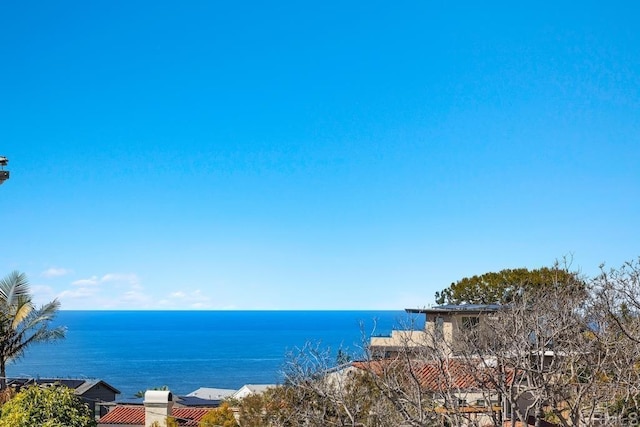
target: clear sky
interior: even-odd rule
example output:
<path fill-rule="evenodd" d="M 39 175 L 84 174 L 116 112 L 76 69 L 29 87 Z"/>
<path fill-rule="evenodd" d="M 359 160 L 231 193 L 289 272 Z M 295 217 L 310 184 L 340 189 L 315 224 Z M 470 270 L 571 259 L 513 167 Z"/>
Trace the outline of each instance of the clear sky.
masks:
<path fill-rule="evenodd" d="M 8 156 L 11 179 L 0 187 L 0 277 L 15 269 L 28 274 L 38 303 L 58 297 L 64 309 L 398 309 L 431 305 L 436 291 L 465 276 L 506 268 L 547 266 L 565 255 L 573 255 L 573 268 L 595 275 L 601 262 L 613 268 L 640 255 L 640 6 L 634 1 L 529 2 L 379 1 L 46 1 L 1 2 L 0 9 L 0 155 Z"/>

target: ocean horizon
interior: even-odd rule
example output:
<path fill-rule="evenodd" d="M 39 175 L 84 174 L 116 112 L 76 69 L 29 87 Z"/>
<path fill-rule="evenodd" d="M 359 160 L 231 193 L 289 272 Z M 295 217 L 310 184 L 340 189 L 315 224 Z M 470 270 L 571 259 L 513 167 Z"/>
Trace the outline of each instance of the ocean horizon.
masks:
<path fill-rule="evenodd" d="M 28 349 L 23 356 L 7 365 L 7 377 L 52 378 L 84 378 L 101 379 L 121 391 L 120 399 L 130 398 L 138 391 L 166 385 L 177 395 L 187 394 L 201 387 L 238 389 L 245 384 L 268 384 L 281 383 L 286 354 L 309 343 L 316 344 L 335 353 L 340 349 L 357 358 L 363 355 L 363 346 L 371 335 L 386 335 L 396 328 L 418 319 L 398 310 L 178 310 L 61 310 L 52 325 L 67 327 L 66 338 L 57 342 L 36 344 Z"/>

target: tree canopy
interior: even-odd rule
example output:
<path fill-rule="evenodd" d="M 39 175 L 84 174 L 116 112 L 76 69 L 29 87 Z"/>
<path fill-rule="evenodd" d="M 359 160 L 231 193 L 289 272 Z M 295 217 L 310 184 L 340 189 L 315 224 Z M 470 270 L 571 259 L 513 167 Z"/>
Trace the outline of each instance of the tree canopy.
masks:
<path fill-rule="evenodd" d="M 35 426 L 48 427 L 92 427 L 96 425 L 89 409 L 75 394 L 73 390 L 61 385 L 56 384 L 48 387 L 31 386 L 24 389 L 8 402 L 3 405 L 0 412 L 0 427 L 31 427 Z"/>
<path fill-rule="evenodd" d="M 478 304 L 509 303 L 520 292 L 529 289 L 555 285 L 577 287 L 582 289 L 583 285 L 577 273 L 555 266 L 529 270 L 525 268 L 505 269 L 498 272 L 490 272 L 461 279 L 435 294 L 436 303 L 463 304 L 463 303 Z"/>
<path fill-rule="evenodd" d="M 224 427 L 237 427 L 238 425 L 232 410 L 227 402 L 223 402 L 218 408 L 213 409 L 209 412 L 202 418 L 199 424 L 200 427 L 211 427 L 215 426 Z"/>

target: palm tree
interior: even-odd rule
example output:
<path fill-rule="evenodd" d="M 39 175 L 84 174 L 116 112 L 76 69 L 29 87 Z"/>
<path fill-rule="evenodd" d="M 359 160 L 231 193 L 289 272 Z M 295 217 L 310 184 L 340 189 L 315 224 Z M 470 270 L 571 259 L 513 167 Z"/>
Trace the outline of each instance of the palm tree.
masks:
<path fill-rule="evenodd" d="M 48 342 L 64 338 L 66 327 L 57 327 L 52 329 L 48 326 L 57 313 L 60 307 L 59 301 L 55 299 L 38 309 L 33 304 L 28 281 L 25 274 L 15 271 L 0 280 L 0 391 L 6 387 L 6 363 L 22 356 L 26 348 L 32 344 L 39 342 Z"/>

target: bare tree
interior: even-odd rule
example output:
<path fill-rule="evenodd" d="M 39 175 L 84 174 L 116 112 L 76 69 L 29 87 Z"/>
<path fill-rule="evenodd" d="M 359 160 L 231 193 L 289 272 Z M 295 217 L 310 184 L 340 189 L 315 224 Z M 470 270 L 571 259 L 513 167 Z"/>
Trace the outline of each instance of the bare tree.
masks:
<path fill-rule="evenodd" d="M 611 320 L 612 312 L 620 314 L 622 304 L 610 295 L 601 302 L 606 293 L 592 281 L 588 286 L 581 280 L 575 283 L 561 281 L 544 289 L 526 291 L 462 336 L 462 342 L 457 343 L 457 355 L 465 358 L 472 373 L 491 389 L 499 390 L 514 426 L 516 420 L 534 420 L 537 427 L 546 420 L 565 426 L 590 425 L 617 400 L 627 402 L 631 396 L 637 395 L 638 379 L 638 346 L 633 347 L 633 332 L 636 326 L 621 318 Z M 627 296 L 631 285 L 624 289 Z M 574 275 L 561 275 L 566 278 Z"/>
<path fill-rule="evenodd" d="M 352 362 L 336 366 L 336 358 L 331 349 L 323 348 L 318 344 L 308 344 L 289 353 L 285 369 L 285 380 L 281 390 L 287 401 L 285 405 L 293 409 L 289 414 L 289 418 L 297 421 L 292 425 L 325 426 L 343 426 L 396 425 L 398 418 L 393 411 L 386 408 L 383 400 L 371 381 L 368 372 L 354 367 Z"/>
<path fill-rule="evenodd" d="M 596 323 L 601 336 L 608 338 L 607 347 L 612 355 L 606 376 L 610 395 L 615 401 L 610 410 L 622 416 L 633 414 L 637 417 L 640 404 L 640 371 L 638 367 L 640 363 L 640 258 L 624 263 L 620 268 L 606 270 L 603 264 L 600 274 L 591 281 L 594 293 L 594 323 Z"/>
<path fill-rule="evenodd" d="M 337 366 L 332 351 L 311 344 L 289 354 L 284 385 L 273 392 L 269 402 L 263 403 L 275 415 L 260 420 L 263 426 L 409 426 L 416 427 L 449 426 L 454 427 L 501 426 L 509 419 L 513 427 L 520 420 L 540 427 L 552 423 L 566 427 L 623 423 L 637 411 L 640 401 L 640 261 L 626 263 L 622 268 L 604 272 L 589 281 L 556 265 L 552 271 L 563 272 L 547 285 L 514 293 L 509 303 L 489 312 L 475 311 L 478 319 L 465 322 L 451 321 L 446 332 L 434 322 L 423 330 L 404 328 L 391 336 L 391 346 L 364 353 L 362 360 Z"/>
<path fill-rule="evenodd" d="M 395 347 L 383 358 L 370 356 L 367 362 L 361 362 L 356 365 L 370 373 L 372 381 L 381 394 L 402 418 L 403 425 L 412 426 L 478 426 L 493 422 L 497 425 L 499 418 L 499 408 L 495 408 L 493 403 L 498 399 L 497 390 L 485 381 L 486 371 L 495 371 L 494 367 L 482 366 L 481 359 L 473 360 L 459 356 L 457 345 L 444 337 L 442 331 L 436 328 L 428 328 L 423 331 L 415 331 L 404 328 L 401 333 L 395 334 Z"/>

